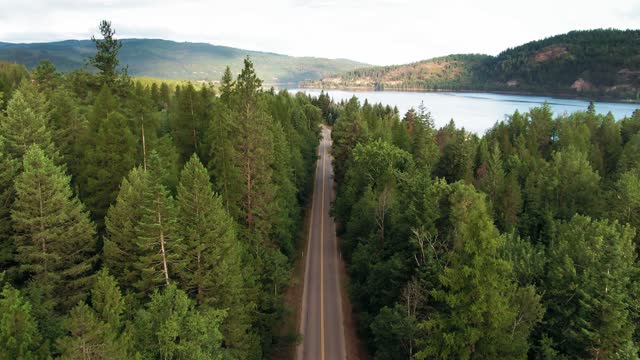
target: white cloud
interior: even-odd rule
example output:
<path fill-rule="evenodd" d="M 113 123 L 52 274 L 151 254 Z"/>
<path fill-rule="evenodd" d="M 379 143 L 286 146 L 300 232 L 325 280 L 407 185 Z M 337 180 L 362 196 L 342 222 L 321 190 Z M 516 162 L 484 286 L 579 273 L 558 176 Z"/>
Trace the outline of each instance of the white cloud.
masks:
<path fill-rule="evenodd" d="M 200 0 L 179 1 L 157 0 L 24 0 L 19 2 L 0 0 L 0 41 L 30 42 L 89 37 L 97 32 L 97 24 L 102 18 L 111 20 L 120 37 L 150 37 L 184 41 L 200 41 L 255 50 L 269 51 L 299 56 L 311 56 L 353 59 L 375 64 L 404 63 L 452 53 L 496 53 L 506 48 L 532 40 L 577 29 L 606 28 L 638 28 L 640 0 L 610 0 L 606 2 L 591 0 L 540 0 L 533 2 L 490 0 L 481 1 L 465 0 L 434 1 L 430 0 L 333 0 L 208 1 Z"/>

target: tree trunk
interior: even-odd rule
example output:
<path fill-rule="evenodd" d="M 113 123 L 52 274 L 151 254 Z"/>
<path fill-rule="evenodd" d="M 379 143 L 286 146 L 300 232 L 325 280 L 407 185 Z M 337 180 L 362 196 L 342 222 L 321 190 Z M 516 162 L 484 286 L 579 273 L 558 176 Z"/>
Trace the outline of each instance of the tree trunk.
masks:
<path fill-rule="evenodd" d="M 162 217 L 159 204 L 160 204 L 160 199 L 158 196 L 157 201 L 157 218 L 159 226 L 160 231 L 159 236 L 161 251 L 162 262 L 163 266 L 163 272 L 164 278 L 166 285 L 169 285 L 169 279 L 167 259 L 165 245 L 164 230 L 162 226 Z"/>
<path fill-rule="evenodd" d="M 141 115 L 141 132 L 142 140 L 143 160 L 143 168 L 146 173 L 147 170 L 147 165 L 146 146 L 145 134 L 144 121 L 144 115 Z"/>

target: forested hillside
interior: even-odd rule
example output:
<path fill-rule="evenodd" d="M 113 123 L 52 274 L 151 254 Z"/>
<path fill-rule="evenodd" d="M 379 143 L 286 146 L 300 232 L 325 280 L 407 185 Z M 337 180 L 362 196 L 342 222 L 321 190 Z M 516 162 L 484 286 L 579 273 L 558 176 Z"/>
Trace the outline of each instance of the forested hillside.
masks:
<path fill-rule="evenodd" d="M 97 53 L 88 60 L 100 71 L 95 74 L 80 70 L 62 75 L 50 62 L 43 62 L 29 73 L 22 66 L 2 65 L 0 73 L 2 96 L 0 122 L 0 359 L 266 359 L 273 348 L 291 340 L 274 336 L 288 312 L 283 303 L 301 221 L 301 208 L 305 205 L 315 161 L 322 112 L 305 96 L 263 91 L 252 62 L 245 58 L 243 69 L 235 79 L 227 67 L 217 92 L 210 87 L 147 85 L 132 82 L 119 68 L 118 52 L 121 46 L 108 22 L 101 23 L 103 38 L 96 41 Z"/>
<path fill-rule="evenodd" d="M 337 114 L 333 132 L 337 197 L 333 210 L 340 225 L 338 230 L 350 277 L 349 291 L 356 313 L 360 336 L 375 359 L 638 359 L 639 292 L 638 231 L 640 215 L 640 111 L 623 120 L 596 114 L 593 107 L 573 114 L 554 116 L 547 105 L 522 114 L 517 112 L 495 126 L 481 137 L 450 124 L 437 130 L 424 106 L 400 116 L 391 107 L 360 102 L 355 97 L 345 103 L 335 104 L 323 93 L 317 101 L 324 114 Z"/>
<path fill-rule="evenodd" d="M 404 89 L 509 91 L 639 100 L 640 96 L 640 30 L 600 30 L 576 31 L 528 43 L 502 52 L 496 57 L 480 55 L 453 55 L 423 61 L 411 64 L 357 69 L 343 74 L 327 77 L 306 85 L 326 88 L 339 87 L 350 87 L 374 89 Z"/>
<path fill-rule="evenodd" d="M 177 42 L 158 39 L 123 39 L 120 59 L 122 63 L 128 66 L 129 73 L 134 76 L 141 76 L 165 79 L 188 80 L 219 81 L 228 65 L 234 75 L 242 71 L 242 60 L 247 56 L 251 57 L 259 77 L 269 84 L 280 83 L 295 83 L 305 80 L 315 80 L 334 73 L 349 71 L 367 65 L 344 59 L 331 59 L 307 57 L 295 57 L 272 53 L 246 50 L 203 43 Z M 94 56 L 96 49 L 91 40 L 68 40 L 59 42 L 18 44 L 0 43 L 0 60 L 24 65 L 31 69 L 38 65 L 42 59 L 51 61 L 59 71 L 67 72 L 85 67 L 87 57 Z"/>

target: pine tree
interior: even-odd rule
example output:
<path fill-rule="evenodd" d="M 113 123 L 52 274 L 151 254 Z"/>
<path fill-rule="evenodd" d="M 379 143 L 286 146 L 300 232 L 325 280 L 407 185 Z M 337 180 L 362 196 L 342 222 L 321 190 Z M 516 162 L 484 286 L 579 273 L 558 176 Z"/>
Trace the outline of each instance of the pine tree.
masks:
<path fill-rule="evenodd" d="M 91 306 L 83 302 L 71 310 L 65 324 L 67 334 L 56 342 L 63 359 L 83 359 L 87 358 L 108 359 L 129 359 L 133 357 L 133 352 L 131 348 L 131 332 L 123 326 L 124 301 L 114 278 L 109 275 L 104 268 L 97 275 L 91 294 Z"/>
<path fill-rule="evenodd" d="M 241 257 L 243 251 L 237 239 L 234 221 L 225 210 L 220 197 L 214 193 L 205 168 L 194 154 L 182 171 L 177 193 L 177 231 L 182 236 L 185 258 L 184 268 L 180 273 L 181 286 L 201 307 L 228 309 L 228 315 L 221 326 L 227 346 L 237 357 L 244 358 L 248 356 L 247 350 L 252 346 L 252 341 L 249 337 L 250 318 L 248 314 L 253 305 L 248 301 Z"/>
<path fill-rule="evenodd" d="M 134 266 L 136 260 L 142 254 L 136 243 L 138 227 L 144 214 L 141 205 L 149 182 L 148 175 L 143 169 L 138 167 L 131 170 L 128 176 L 122 180 L 115 204 L 110 207 L 105 219 L 106 233 L 104 240 L 104 263 L 111 273 L 125 289 L 130 288 L 139 276 L 137 270 Z"/>
<path fill-rule="evenodd" d="M 86 303 L 82 302 L 71 310 L 68 318 L 65 322 L 64 327 L 68 335 L 57 340 L 57 348 L 61 355 L 61 359 L 67 359 L 71 360 L 80 359 L 106 359 L 123 360 L 129 358 L 120 346 L 114 340 L 109 332 L 108 326 L 97 318 L 96 313 Z"/>
<path fill-rule="evenodd" d="M 91 128 L 84 145 L 84 153 L 81 163 L 81 175 L 79 180 L 80 194 L 86 203 L 101 232 L 104 225 L 104 217 L 109 207 L 115 200 L 120 181 L 136 164 L 135 160 L 136 148 L 136 139 L 129 129 L 129 122 L 123 115 L 117 112 L 109 112 L 106 118 L 100 120 L 98 124 L 90 123 Z M 95 110 L 92 116 L 97 116 L 98 110 Z"/>
<path fill-rule="evenodd" d="M 92 36 L 92 40 L 95 44 L 97 50 L 95 55 L 89 59 L 89 63 L 99 70 L 100 86 L 107 86 L 114 88 L 119 75 L 120 75 L 117 69 L 119 65 L 118 53 L 122 46 L 122 42 L 114 38 L 115 31 L 111 26 L 111 22 L 105 20 L 101 20 L 99 27 L 103 39 L 99 40 Z M 122 72 L 126 75 L 126 69 Z"/>
<path fill-rule="evenodd" d="M 545 316 L 545 329 L 557 345 L 556 350 L 570 358 L 590 358 L 607 359 L 630 354 L 626 353 L 630 346 L 634 348 L 633 335 L 635 327 L 632 317 L 638 293 L 636 258 L 633 240 L 634 230 L 628 226 L 622 226 L 615 222 L 611 223 L 605 220 L 593 220 L 588 217 L 576 215 L 569 222 L 561 224 L 550 246 L 545 298 L 547 309 Z M 632 353 L 637 355 L 637 347 Z"/>
<path fill-rule="evenodd" d="M 245 66 L 237 80 L 233 100 L 233 110 L 237 131 L 234 138 L 235 150 L 235 166 L 239 171 L 243 185 L 241 190 L 240 207 L 242 215 L 241 222 L 245 225 L 251 237 L 263 241 L 267 240 L 266 235 L 270 233 L 273 213 L 274 188 L 272 184 L 273 144 L 271 125 L 260 98 L 261 88 L 261 83 L 256 74 L 251 61 L 247 58 L 245 62 Z"/>
<path fill-rule="evenodd" d="M 0 360 L 27 359 L 35 359 L 38 344 L 41 340 L 35 321 L 31 313 L 31 304 L 23 297 L 19 291 L 6 284 L 0 295 Z"/>
<path fill-rule="evenodd" d="M 177 105 L 174 109 L 171 120 L 172 135 L 180 154 L 181 163 L 185 163 L 190 157 L 194 153 L 202 154 L 203 139 L 206 132 L 206 125 L 210 119 L 206 118 L 203 112 L 204 104 L 203 99 L 193 85 L 190 83 L 181 90 L 179 95 L 176 94 Z"/>
<path fill-rule="evenodd" d="M 519 301 L 518 290 L 512 278 L 512 270 L 510 264 L 497 256 L 504 243 L 504 239 L 498 232 L 489 216 L 482 196 L 470 188 L 458 183 L 453 185 L 453 191 L 449 198 L 451 205 L 450 221 L 453 226 L 450 242 L 452 249 L 448 259 L 448 264 L 440 278 L 444 289 L 432 291 L 432 295 L 436 301 L 442 302 L 443 310 L 437 312 L 425 323 L 428 333 L 423 340 L 424 349 L 419 356 L 439 358 L 526 358 L 529 332 L 542 315 L 538 299 L 530 294 L 528 302 Z M 531 315 L 523 317 L 529 321 L 516 321 L 524 310 Z M 519 303 L 527 304 L 524 308 Z"/>
<path fill-rule="evenodd" d="M 7 106 L 6 117 L 0 117 L 0 133 L 4 138 L 4 153 L 16 159 L 21 159 L 28 150 L 30 146 L 37 145 L 56 160 L 58 160 L 50 131 L 47 127 L 49 122 L 49 114 L 45 112 L 41 104 L 37 104 L 30 103 L 25 95 L 25 87 L 21 87 L 21 89 L 16 91 Z"/>
<path fill-rule="evenodd" d="M 80 111 L 79 101 L 66 86 L 61 86 L 52 91 L 50 95 L 50 102 L 52 108 L 50 126 L 53 140 L 57 148 L 60 152 L 68 168 L 70 173 L 74 179 L 80 174 L 80 160 L 82 157 L 82 140 L 87 136 L 88 126 L 88 122 L 85 116 Z"/>
<path fill-rule="evenodd" d="M 87 296 L 87 288 L 90 283 L 92 267 L 95 260 L 95 228 L 79 200 L 73 196 L 69 184 L 69 177 L 65 175 L 63 169 L 55 165 L 38 146 L 33 146 L 25 155 L 23 162 L 24 172 L 15 179 L 16 200 L 11 215 L 14 230 L 19 270 L 30 279 L 31 283 L 43 290 L 46 297 L 63 310 L 68 309 Z"/>
<path fill-rule="evenodd" d="M 144 88 L 140 82 L 137 82 L 132 97 L 133 102 L 131 105 L 133 112 L 133 122 L 135 125 L 132 130 L 138 139 L 138 156 L 141 160 L 143 167 L 146 171 L 150 146 L 156 139 L 157 130 L 159 126 L 159 119 L 152 114 L 153 103 L 152 98 L 147 89 Z"/>
<path fill-rule="evenodd" d="M 160 159 L 153 151 L 150 155 L 150 167 L 148 171 L 148 181 L 142 195 L 142 201 L 139 205 L 142 209 L 142 215 L 136 227 L 136 241 L 140 256 L 135 260 L 134 268 L 140 274 L 134 286 L 139 294 L 150 295 L 155 288 L 168 285 L 175 280 L 176 274 L 183 266 L 181 255 L 181 240 L 176 230 L 176 217 L 174 200 L 164 186 L 160 182 L 161 176 Z"/>
<path fill-rule="evenodd" d="M 0 272 L 7 270 L 13 264 L 15 252 L 15 245 L 12 238 L 10 213 L 10 209 L 13 203 L 15 196 L 13 185 L 14 179 L 18 171 L 18 162 L 3 152 L 4 146 L 3 147 L 4 139 L 0 134 Z"/>
<path fill-rule="evenodd" d="M 155 291 L 145 309 L 141 309 L 136 316 L 136 343 L 144 358 L 177 359 L 187 358 L 196 360 L 215 359 L 222 359 L 225 354 L 222 345 L 223 337 L 220 331 L 220 325 L 225 315 L 224 310 L 197 311 L 185 293 L 172 284 L 159 291 Z"/>
<path fill-rule="evenodd" d="M 226 210 L 236 218 L 240 218 L 239 207 L 240 185 L 238 181 L 240 175 L 237 167 L 234 167 L 235 151 L 233 143 L 234 135 L 237 129 L 230 108 L 233 89 L 234 84 L 232 80 L 230 70 L 227 68 L 221 82 L 221 90 L 220 101 L 217 102 L 217 108 L 213 115 L 208 128 L 207 141 L 210 145 L 210 149 L 208 169 L 214 180 L 215 187 L 223 199 Z"/>

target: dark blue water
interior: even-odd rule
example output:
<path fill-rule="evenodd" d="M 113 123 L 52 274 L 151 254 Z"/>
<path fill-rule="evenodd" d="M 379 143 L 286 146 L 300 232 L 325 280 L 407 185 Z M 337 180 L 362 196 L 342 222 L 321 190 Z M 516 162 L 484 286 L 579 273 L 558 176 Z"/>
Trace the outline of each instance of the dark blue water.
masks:
<path fill-rule="evenodd" d="M 420 92 L 375 91 L 326 90 L 335 101 L 347 100 L 356 95 L 363 103 L 365 98 L 371 103 L 382 103 L 397 107 L 402 115 L 412 107 L 417 108 L 423 101 L 425 106 L 431 113 L 437 127 L 445 126 L 452 118 L 458 126 L 463 126 L 470 131 L 482 133 L 493 126 L 496 122 L 504 119 L 506 115 L 511 114 L 516 110 L 523 112 L 527 111 L 531 108 L 542 105 L 545 101 L 549 103 L 555 114 L 569 113 L 586 110 L 589 103 L 582 100 L 564 99 L 540 96 L 510 95 L 483 93 Z M 632 114 L 634 110 L 640 108 L 640 104 L 600 102 L 595 102 L 596 112 L 604 114 L 611 112 L 617 120 Z M 302 91 L 315 96 L 320 94 L 320 89 L 288 89 L 292 92 Z"/>

